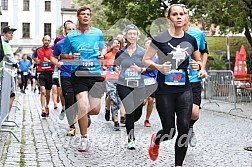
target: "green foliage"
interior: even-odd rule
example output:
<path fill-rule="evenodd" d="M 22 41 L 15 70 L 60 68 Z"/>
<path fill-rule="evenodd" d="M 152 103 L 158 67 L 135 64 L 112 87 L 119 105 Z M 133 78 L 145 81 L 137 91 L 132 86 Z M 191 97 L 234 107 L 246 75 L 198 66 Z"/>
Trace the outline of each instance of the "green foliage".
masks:
<path fill-rule="evenodd" d="M 56 29 L 56 36 L 61 35 L 59 34 L 63 34 L 63 25 L 62 25 Z"/>
<path fill-rule="evenodd" d="M 206 23 L 206 27 L 209 28 L 212 23 L 213 23 L 219 26 L 223 34 L 227 34 L 230 31 L 236 33 L 241 33 L 245 30 L 245 35 L 250 45 L 252 46 L 252 40 L 250 32 L 252 28 L 252 5 L 251 0 L 211 0 L 212 1 L 206 0 L 182 0 L 191 10 L 192 8 L 194 12 L 192 19 L 202 20 Z"/>
<path fill-rule="evenodd" d="M 102 30 L 106 30 L 109 27 L 107 21 L 107 16 L 103 14 L 107 11 L 107 7 L 104 5 L 102 5 L 102 1 L 104 0 L 72 0 L 73 5 L 71 7 L 78 8 L 85 5 L 89 5 L 91 7 L 92 13 L 91 17 L 92 21 L 91 22 L 92 26 L 96 27 Z"/>
<path fill-rule="evenodd" d="M 214 55 L 210 57 L 208 62 L 207 64 L 210 70 L 225 70 L 226 68 L 227 63 L 228 65 L 228 61 L 224 59 L 224 56 L 222 55 Z"/>
<path fill-rule="evenodd" d="M 216 54 L 216 51 L 219 50 L 223 52 L 226 52 L 227 48 L 226 43 L 226 38 L 222 36 L 216 37 L 211 36 L 207 36 L 206 39 L 209 52 L 210 56 Z M 252 48 L 248 42 L 245 37 L 230 37 L 230 53 L 231 57 L 235 57 L 236 53 L 236 51 L 239 51 L 242 44 L 245 48 L 248 52 L 252 52 Z"/>
<path fill-rule="evenodd" d="M 105 13 L 107 17 L 107 20 L 110 25 L 113 25 L 121 19 L 125 18 L 129 20 L 133 23 L 137 25 L 139 29 L 145 32 L 146 36 L 151 36 L 150 31 L 150 26 L 153 21 L 161 17 L 165 17 L 165 10 L 167 9 L 167 5 L 165 4 L 164 0 L 144 0 L 146 1 L 138 0 L 103 0 L 103 4 L 107 6 L 108 7 Z"/>

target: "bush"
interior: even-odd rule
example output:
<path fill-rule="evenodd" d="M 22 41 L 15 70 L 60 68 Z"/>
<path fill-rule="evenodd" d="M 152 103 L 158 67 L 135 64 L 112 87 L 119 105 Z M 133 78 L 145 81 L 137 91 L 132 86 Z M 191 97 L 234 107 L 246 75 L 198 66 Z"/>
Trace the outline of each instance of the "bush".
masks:
<path fill-rule="evenodd" d="M 209 59 L 207 65 L 210 70 L 225 70 L 227 66 L 228 62 L 226 59 L 225 60 L 223 55 L 211 55 L 213 56 L 209 56 Z"/>

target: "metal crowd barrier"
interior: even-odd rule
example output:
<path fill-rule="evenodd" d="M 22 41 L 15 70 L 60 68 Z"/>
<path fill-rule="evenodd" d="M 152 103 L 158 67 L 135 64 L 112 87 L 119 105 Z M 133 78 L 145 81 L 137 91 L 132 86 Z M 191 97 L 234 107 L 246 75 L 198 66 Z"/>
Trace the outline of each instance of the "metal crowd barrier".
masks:
<path fill-rule="evenodd" d="M 210 70 L 209 69 L 207 78 L 206 78 L 208 86 L 207 91 L 209 102 L 205 103 L 202 107 L 206 104 L 209 103 L 215 103 L 219 108 L 219 106 L 218 102 L 234 104 L 234 108 L 230 109 L 230 111 L 240 109 L 238 110 L 244 111 L 240 108 L 237 108 L 236 103 L 237 103 L 236 92 L 236 87 L 234 83 L 234 76 L 232 71 L 230 70 Z"/>
<path fill-rule="evenodd" d="M 12 72 L 13 72 L 12 68 L 12 64 L 5 62 L 4 62 L 2 70 L 1 68 L 2 73 L 0 91 L 0 128 L 0 132 L 8 132 L 12 134 L 16 139 L 19 143 L 21 141 L 18 139 L 13 131 L 9 129 L 4 129 L 3 126 L 13 126 L 8 124 L 9 123 L 13 123 L 18 127 L 17 123 L 13 121 L 9 121 L 8 119 L 9 115 L 9 111 L 10 99 L 11 91 L 13 83 L 12 84 L 13 80 Z"/>

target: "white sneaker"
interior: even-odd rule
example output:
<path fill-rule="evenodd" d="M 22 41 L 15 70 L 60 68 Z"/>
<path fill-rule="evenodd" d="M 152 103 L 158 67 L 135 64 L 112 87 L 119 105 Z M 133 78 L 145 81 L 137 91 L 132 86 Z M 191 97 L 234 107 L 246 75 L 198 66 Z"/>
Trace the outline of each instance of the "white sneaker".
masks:
<path fill-rule="evenodd" d="M 81 144 L 79 149 L 77 150 L 80 152 L 87 152 L 88 150 L 88 141 L 87 137 L 81 137 Z"/>
<path fill-rule="evenodd" d="M 197 143 L 197 139 L 194 131 L 193 132 L 193 128 L 189 139 L 189 143 L 191 147 L 195 147 Z"/>

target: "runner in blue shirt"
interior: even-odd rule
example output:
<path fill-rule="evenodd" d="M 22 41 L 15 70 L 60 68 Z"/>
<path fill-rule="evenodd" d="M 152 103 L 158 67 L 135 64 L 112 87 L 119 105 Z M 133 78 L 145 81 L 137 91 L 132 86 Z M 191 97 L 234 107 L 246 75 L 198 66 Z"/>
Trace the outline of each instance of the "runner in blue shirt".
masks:
<path fill-rule="evenodd" d="M 29 73 L 31 73 L 31 63 L 27 58 L 27 54 L 24 54 L 18 64 L 19 64 L 19 72 L 21 73 L 21 77 L 22 83 L 20 85 L 20 90 L 22 93 L 26 93 L 25 92 L 27 86 L 27 82 L 29 78 Z"/>
<path fill-rule="evenodd" d="M 144 122 L 144 126 L 147 127 L 151 127 L 151 123 L 150 123 L 149 119 L 151 115 L 153 108 L 154 105 L 155 91 L 157 87 L 156 80 L 157 74 L 157 70 L 153 70 L 153 71 L 149 73 L 145 73 L 144 76 L 145 74 L 144 80 L 145 84 L 146 94 L 147 99 L 145 99 L 144 104 L 146 104 L 147 102 L 146 117 Z M 144 46 L 146 50 L 149 46 L 151 42 L 151 38 L 148 38 L 144 40 Z M 158 63 L 158 58 L 156 54 L 152 59 L 154 63 Z"/>
<path fill-rule="evenodd" d="M 184 27 L 184 31 L 192 36 L 196 38 L 199 51 L 200 51 L 202 57 L 201 70 L 193 70 L 191 66 L 189 64 L 189 80 L 191 84 L 193 96 L 193 104 L 192 115 L 190 123 L 190 131 L 189 143 L 191 147 L 195 147 L 197 143 L 195 132 L 193 128 L 194 123 L 199 119 L 199 112 L 201 101 L 201 88 L 202 90 L 201 82 L 203 77 L 204 79 L 206 75 L 205 70 L 206 64 L 208 57 L 208 52 L 207 45 L 205 40 L 205 36 L 203 32 L 197 28 L 190 26 L 188 10 L 186 9 L 185 8 L 186 19 L 186 23 Z M 190 62 L 195 61 L 190 57 Z"/>
<path fill-rule="evenodd" d="M 106 52 L 106 47 L 104 41 L 104 37 L 102 31 L 94 27 L 90 27 L 91 15 L 91 9 L 87 6 L 82 6 L 77 11 L 78 25 L 78 29 L 73 31 L 66 36 L 64 43 L 61 57 L 64 59 L 68 59 L 75 60 L 72 66 L 72 70 L 71 81 L 76 99 L 79 107 L 78 114 L 78 120 L 80 129 L 81 137 L 81 148 L 78 150 L 81 152 L 86 152 L 88 149 L 87 129 L 88 127 L 88 115 L 97 115 L 100 111 L 100 107 L 101 97 L 104 93 L 105 86 L 102 81 L 101 72 L 101 64 L 99 63 L 99 59 L 103 59 Z M 69 54 L 72 53 L 72 55 Z"/>
<path fill-rule="evenodd" d="M 58 68 L 60 68 L 60 82 L 64 99 L 65 100 L 61 99 L 62 103 L 65 103 L 65 110 L 64 107 L 59 116 L 60 121 L 64 119 L 65 112 L 67 117 L 67 118 L 70 129 L 67 133 L 68 136 L 74 136 L 76 132 L 76 130 L 74 124 L 74 120 L 76 116 L 76 111 L 70 109 L 72 109 L 73 108 L 69 108 L 75 103 L 74 98 L 75 100 L 73 88 L 71 82 L 71 63 L 66 62 L 65 60 L 60 57 L 62 49 L 64 44 L 65 38 L 55 44 L 53 52 L 51 58 L 51 62 Z M 67 23 L 65 27 L 65 31 L 66 35 L 70 32 L 75 29 L 75 25 L 72 23 Z"/>

